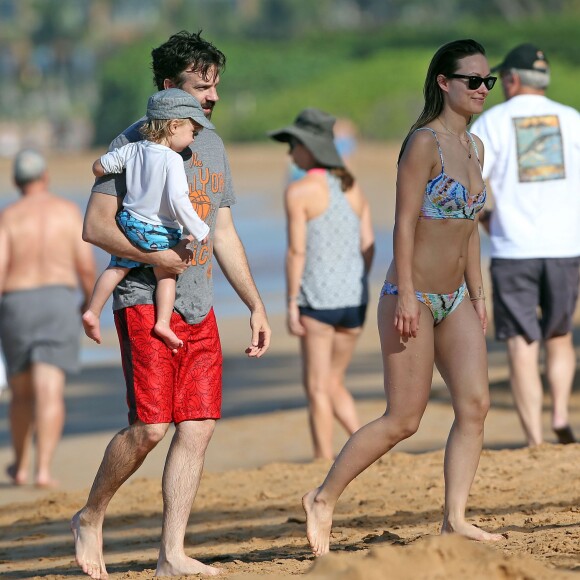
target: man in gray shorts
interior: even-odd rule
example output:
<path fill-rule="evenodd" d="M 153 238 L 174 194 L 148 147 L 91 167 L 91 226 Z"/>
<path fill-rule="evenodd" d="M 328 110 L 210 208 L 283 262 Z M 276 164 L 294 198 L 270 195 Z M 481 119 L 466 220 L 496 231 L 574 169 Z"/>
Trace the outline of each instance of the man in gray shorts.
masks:
<path fill-rule="evenodd" d="M 507 341 L 511 386 L 517 408 L 529 445 L 537 445 L 543 442 L 542 410 L 543 394 L 538 364 L 540 343 L 544 344 L 546 355 L 546 376 L 553 402 L 551 426 L 560 443 L 571 443 L 575 440 L 568 418 L 568 408 L 576 364 L 571 332 L 579 285 L 580 227 L 580 114 L 574 109 L 549 99 L 545 95 L 550 79 L 550 68 L 545 53 L 531 43 L 516 46 L 494 70 L 499 71 L 506 102 L 492 108 L 477 119 L 472 128 L 485 144 L 484 177 L 490 180 L 495 206 L 491 213 L 484 213 L 480 220 L 491 236 L 493 303 L 497 339 Z"/>
<path fill-rule="evenodd" d="M 11 392 L 10 425 L 15 461 L 7 470 L 16 486 L 28 482 L 30 446 L 34 431 L 36 446 L 36 465 L 34 481 L 37 486 L 55 485 L 51 472 L 51 462 L 62 432 L 65 416 L 63 394 L 66 372 L 77 370 L 80 333 L 80 309 L 76 288 L 80 280 L 85 304 L 90 296 L 95 278 L 95 265 L 91 246 L 81 240 L 82 216 L 76 204 L 51 194 L 48 189 L 48 175 L 44 158 L 36 151 L 26 149 L 17 155 L 14 164 L 14 180 L 23 197 L 0 213 L 0 332 Z"/>

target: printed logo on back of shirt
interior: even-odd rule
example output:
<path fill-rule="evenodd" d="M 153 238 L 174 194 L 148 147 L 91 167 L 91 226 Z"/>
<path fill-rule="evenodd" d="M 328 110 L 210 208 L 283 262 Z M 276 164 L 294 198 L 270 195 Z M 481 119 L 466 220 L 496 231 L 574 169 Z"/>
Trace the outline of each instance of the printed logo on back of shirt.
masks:
<path fill-rule="evenodd" d="M 516 135 L 519 182 L 534 182 L 561 179 L 565 179 L 565 167 L 562 137 L 559 119 L 557 115 L 546 115 L 542 116 L 521 117 L 513 119 Z"/>

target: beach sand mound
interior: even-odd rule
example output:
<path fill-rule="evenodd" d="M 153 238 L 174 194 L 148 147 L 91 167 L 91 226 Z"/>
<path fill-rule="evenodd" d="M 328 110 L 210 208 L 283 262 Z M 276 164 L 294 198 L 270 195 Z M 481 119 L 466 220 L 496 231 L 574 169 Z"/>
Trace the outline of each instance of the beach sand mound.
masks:
<path fill-rule="evenodd" d="M 346 554 L 330 554 L 315 564 L 311 572 L 307 574 L 308 579 L 359 580 L 447 580 L 451 579 L 490 580 L 538 580 L 545 579 L 560 580 L 575 578 L 574 574 L 566 572 L 559 572 L 545 566 L 526 555 L 511 556 L 489 546 L 470 541 L 458 536 L 440 536 L 416 540 L 414 544 L 404 549 L 390 546 L 371 549 L 367 556 L 353 558 Z"/>

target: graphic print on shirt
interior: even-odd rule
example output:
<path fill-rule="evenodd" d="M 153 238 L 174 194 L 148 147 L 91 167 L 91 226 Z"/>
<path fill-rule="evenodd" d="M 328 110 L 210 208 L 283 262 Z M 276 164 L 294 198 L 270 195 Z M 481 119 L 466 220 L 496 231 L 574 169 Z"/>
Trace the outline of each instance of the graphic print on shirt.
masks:
<path fill-rule="evenodd" d="M 220 172 L 210 173 L 209 169 L 203 167 L 203 163 L 195 152 L 190 160 L 190 166 L 193 171 L 188 172 L 189 198 L 194 209 L 202 220 L 207 223 L 211 227 L 215 220 L 215 217 L 219 204 L 212 203 L 212 196 L 223 193 L 225 186 L 225 181 L 224 174 Z M 213 241 L 206 244 L 202 244 L 194 240 L 193 247 L 192 266 L 203 265 L 209 261 L 206 274 L 209 279 L 212 273 L 212 269 L 211 260 L 213 252 Z"/>
<path fill-rule="evenodd" d="M 562 136 L 558 115 L 545 115 L 517 118 L 513 118 L 516 135 L 519 182 L 532 182 L 545 181 L 565 178 L 565 169 Z"/>

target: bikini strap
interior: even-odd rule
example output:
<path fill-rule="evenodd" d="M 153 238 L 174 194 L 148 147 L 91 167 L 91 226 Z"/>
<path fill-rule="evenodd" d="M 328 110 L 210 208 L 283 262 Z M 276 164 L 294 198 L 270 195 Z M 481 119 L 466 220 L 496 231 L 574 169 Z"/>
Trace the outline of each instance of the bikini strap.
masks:
<path fill-rule="evenodd" d="M 478 149 L 477 144 L 471 133 L 467 130 L 466 132 L 468 136 L 471 141 L 471 143 L 481 168 L 481 163 Z"/>
<path fill-rule="evenodd" d="M 440 158 L 442 169 L 442 174 L 444 171 L 444 164 L 442 151 L 436 132 L 432 129 L 428 127 L 421 127 L 415 130 L 417 131 L 426 130 L 430 131 L 433 135 L 436 141 L 437 146 Z"/>

